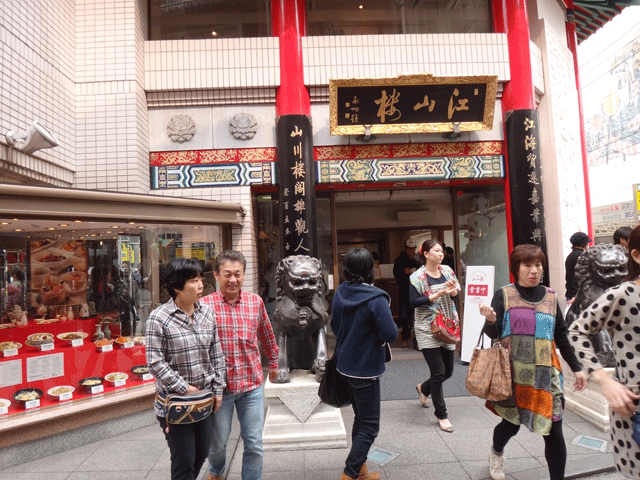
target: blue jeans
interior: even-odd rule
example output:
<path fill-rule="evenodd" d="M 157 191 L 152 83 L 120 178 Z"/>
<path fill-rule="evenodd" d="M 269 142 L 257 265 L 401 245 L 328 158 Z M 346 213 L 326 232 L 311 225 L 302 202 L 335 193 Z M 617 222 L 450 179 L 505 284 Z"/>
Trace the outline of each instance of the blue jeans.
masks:
<path fill-rule="evenodd" d="M 378 434 L 380 421 L 380 379 L 367 379 L 344 377 L 348 383 L 352 405 L 355 415 L 352 431 L 352 446 L 346 461 L 344 472 L 350 478 L 357 478 L 363 465 L 366 461 L 370 448 Z"/>
<path fill-rule="evenodd" d="M 244 450 L 242 464 L 242 480 L 261 480 L 263 464 L 263 455 L 262 432 L 264 420 L 263 393 L 263 385 L 252 390 L 238 394 L 224 393 L 221 407 L 213 416 L 213 432 L 209 454 L 209 472 L 214 475 L 222 475 L 225 467 L 226 457 L 226 446 L 230 433 L 234 407 L 235 406 L 240 424 L 240 434 L 244 444 Z"/>

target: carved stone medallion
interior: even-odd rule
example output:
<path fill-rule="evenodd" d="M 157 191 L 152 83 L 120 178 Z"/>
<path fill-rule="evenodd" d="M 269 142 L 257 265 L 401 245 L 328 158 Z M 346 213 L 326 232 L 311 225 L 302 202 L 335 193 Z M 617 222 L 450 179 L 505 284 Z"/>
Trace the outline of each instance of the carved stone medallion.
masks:
<path fill-rule="evenodd" d="M 167 127 L 167 133 L 173 142 L 183 143 L 188 141 L 196 134 L 196 128 L 195 121 L 187 115 L 174 115 L 171 119 Z"/>
<path fill-rule="evenodd" d="M 258 128 L 256 119 L 251 114 L 245 113 L 238 113 L 231 119 L 229 128 L 231 133 L 236 139 L 243 140 L 248 140 L 254 137 Z"/>

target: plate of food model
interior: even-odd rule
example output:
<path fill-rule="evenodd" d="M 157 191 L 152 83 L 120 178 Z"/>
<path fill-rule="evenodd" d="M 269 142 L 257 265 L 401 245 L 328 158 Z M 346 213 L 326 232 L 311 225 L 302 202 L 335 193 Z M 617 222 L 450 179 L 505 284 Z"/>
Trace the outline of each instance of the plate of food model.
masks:
<path fill-rule="evenodd" d="M 126 373 L 120 372 L 114 372 L 105 376 L 105 378 L 108 382 L 115 383 L 115 382 L 128 379 L 128 375 Z"/>
<path fill-rule="evenodd" d="M 54 342 L 54 336 L 50 333 L 43 332 L 39 333 L 35 333 L 28 336 L 25 344 L 29 346 L 33 346 L 35 347 Z"/>
<path fill-rule="evenodd" d="M 72 342 L 73 340 L 84 339 L 88 336 L 88 333 L 84 332 L 67 332 L 57 335 L 58 339 L 69 342 Z"/>
<path fill-rule="evenodd" d="M 53 387 L 51 388 L 47 391 L 48 395 L 55 396 L 53 397 L 58 397 L 64 394 L 71 393 L 75 391 L 75 387 L 67 385 L 63 385 L 61 386 Z"/>
<path fill-rule="evenodd" d="M 3 341 L 5 342 L 0 342 L 0 351 L 11 350 L 18 349 L 22 347 L 22 344 L 18 342 L 8 341 Z"/>
<path fill-rule="evenodd" d="M 149 373 L 149 370 L 147 365 L 136 365 L 131 368 L 131 372 L 140 377 L 144 375 Z"/>
<path fill-rule="evenodd" d="M 43 391 L 39 389 L 35 388 L 25 388 L 17 391 L 13 394 L 13 398 L 17 401 L 23 403 L 39 399 L 43 396 Z"/>
<path fill-rule="evenodd" d="M 94 387 L 104 384 L 105 380 L 103 377 L 87 377 L 85 378 L 84 378 L 79 381 L 79 385 L 85 389 L 85 390 L 89 391 Z"/>

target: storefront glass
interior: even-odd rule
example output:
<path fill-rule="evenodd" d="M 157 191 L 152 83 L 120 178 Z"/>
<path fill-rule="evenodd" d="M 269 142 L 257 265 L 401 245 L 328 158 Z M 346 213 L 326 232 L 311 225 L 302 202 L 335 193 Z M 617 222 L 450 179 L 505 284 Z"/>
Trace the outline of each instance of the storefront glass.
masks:
<path fill-rule="evenodd" d="M 420 0 L 408 2 L 393 0 L 307 0 L 307 36 L 378 35 L 432 33 L 491 33 L 490 5 L 488 0 Z M 164 40 L 266 37 L 271 36 L 271 21 L 270 2 L 263 0 L 218 1 L 214 0 L 149 0 L 149 19 L 150 40 Z"/>
<path fill-rule="evenodd" d="M 15 398 L 16 392 L 23 389 L 40 391 L 39 406 L 59 402 L 55 388 L 77 398 L 154 381 L 141 373 L 146 363 L 144 348 L 144 325 L 152 309 L 171 298 L 163 284 L 163 270 L 168 261 L 177 257 L 195 258 L 203 262 L 204 294 L 215 292 L 216 288 L 213 272 L 213 261 L 222 247 L 223 227 L 207 225 L 169 225 L 127 222 L 117 224 L 85 221 L 69 222 L 58 220 L 0 219 L 0 414 L 21 412 L 31 407 Z M 82 379 L 98 378 L 103 390 L 95 392 L 83 387 Z M 110 382 L 110 372 L 128 376 L 124 383 Z M 76 392 L 64 391 L 57 387 L 76 388 Z"/>
<path fill-rule="evenodd" d="M 400 1 L 390 0 L 364 1 L 360 0 L 307 0 L 308 36 L 339 35 L 379 35 L 431 33 L 491 33 L 491 18 L 488 0 L 464 0 L 453 2 L 449 0 Z"/>
<path fill-rule="evenodd" d="M 464 289 L 466 265 L 484 265 L 495 266 L 495 281 L 494 290 L 509 283 L 508 249 L 504 193 L 502 187 L 494 189 L 484 188 L 475 192 L 464 192 L 457 195 L 460 254 L 462 262 L 462 271 L 459 276 L 462 287 L 461 302 L 464 302 Z"/>
<path fill-rule="evenodd" d="M 266 0 L 238 0 L 230 1 L 208 0 L 149 0 L 149 8 L 150 40 L 173 40 L 190 39 L 270 37 L 270 3 Z"/>

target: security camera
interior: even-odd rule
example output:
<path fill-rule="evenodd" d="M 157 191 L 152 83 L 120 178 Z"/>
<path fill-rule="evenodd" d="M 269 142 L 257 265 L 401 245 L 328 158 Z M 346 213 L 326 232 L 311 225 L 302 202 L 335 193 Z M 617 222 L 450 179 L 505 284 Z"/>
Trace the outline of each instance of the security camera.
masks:
<path fill-rule="evenodd" d="M 58 146 L 59 144 L 55 136 L 37 121 L 34 121 L 25 134 L 18 134 L 13 131 L 8 131 L 5 135 L 8 144 L 18 149 L 27 154 L 31 154 L 36 151 L 45 148 L 50 148 Z M 15 145 L 20 144 L 19 147 Z"/>

